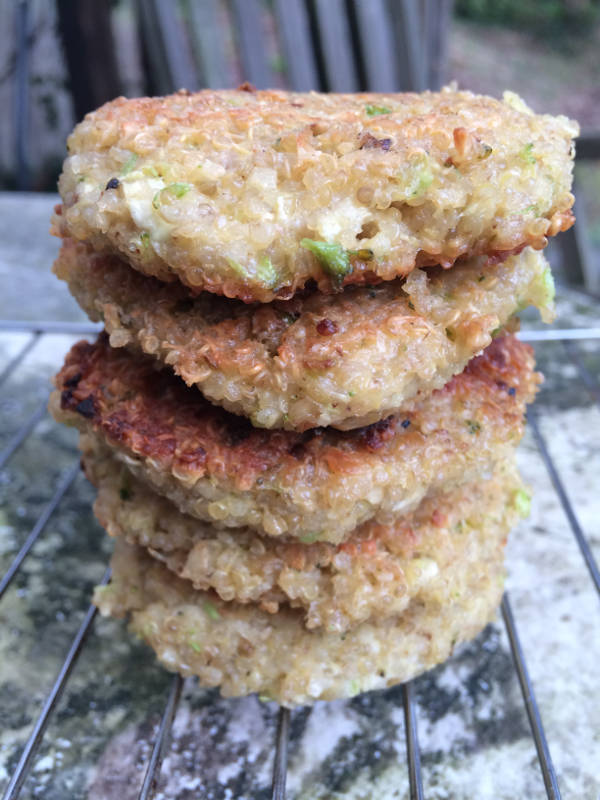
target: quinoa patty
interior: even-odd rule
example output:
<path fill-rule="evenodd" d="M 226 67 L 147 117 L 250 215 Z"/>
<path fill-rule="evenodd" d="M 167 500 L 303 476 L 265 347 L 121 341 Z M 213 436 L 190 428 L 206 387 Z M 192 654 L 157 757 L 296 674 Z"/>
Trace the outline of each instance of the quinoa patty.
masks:
<path fill-rule="evenodd" d="M 136 269 L 165 281 L 178 279 L 196 291 L 205 290 L 251 302 L 288 298 L 313 278 L 324 292 L 348 283 L 370 283 L 406 275 L 416 266 L 439 264 L 449 267 L 463 255 L 488 254 L 498 259 L 527 245 L 542 249 L 547 237 L 571 226 L 573 144 L 579 126 L 566 118 L 533 114 L 517 96 L 506 92 L 503 101 L 444 88 L 440 93 L 381 95 L 298 94 L 281 91 L 206 91 L 156 98 L 118 99 L 87 115 L 71 134 L 59 188 L 63 203 L 54 217 L 54 233 L 89 242 L 95 250 L 120 254 Z"/>
<path fill-rule="evenodd" d="M 385 514 L 409 513 L 429 491 L 447 490 L 480 476 L 511 454 L 523 433 L 525 404 L 533 398 L 540 377 L 533 371 L 533 350 L 510 336 L 499 337 L 444 387 L 413 405 L 410 410 L 365 428 L 343 432 L 332 429 L 314 429 L 305 433 L 257 430 L 246 420 L 210 405 L 196 390 L 188 388 L 168 370 L 157 369 L 155 360 L 111 348 L 105 334 L 94 344 L 83 341 L 73 347 L 55 381 L 58 391 L 52 394 L 51 409 L 57 419 L 76 426 L 87 435 L 81 440 L 84 451 L 107 447 L 137 475 L 171 500 L 183 511 L 223 527 L 249 527 L 263 533 L 339 543 L 358 525 L 372 518 L 385 522 Z"/>
<path fill-rule="evenodd" d="M 166 284 L 140 274 L 116 257 L 96 254 L 87 246 L 67 239 L 53 268 L 57 275 L 68 282 L 71 292 L 92 319 L 103 320 L 113 346 L 143 351 L 170 365 L 188 385 L 196 385 L 210 401 L 249 418 L 256 427 L 302 430 L 323 425 L 349 429 L 373 423 L 404 407 L 416 394 L 425 395 L 442 386 L 491 341 L 491 333 L 505 325 L 514 312 L 530 304 L 537 306 L 546 322 L 552 319 L 554 290 L 549 268 L 542 255 L 529 248 L 519 255 L 485 268 L 485 257 L 474 258 L 448 271 L 437 268 L 413 271 L 404 282 L 400 279 L 371 287 L 348 287 L 338 295 L 305 292 L 288 301 L 250 305 L 202 292 L 195 300 L 181 284 Z"/>
<path fill-rule="evenodd" d="M 497 558 L 499 543 L 498 530 L 507 532 L 529 502 L 513 464 L 501 464 L 491 479 L 477 481 L 425 499 L 414 512 L 385 525 L 366 522 L 338 547 L 327 543 L 303 544 L 259 537 L 251 530 L 222 531 L 178 511 L 171 502 L 152 491 L 111 457 L 85 459 L 85 473 L 99 489 L 94 509 L 98 520 L 110 535 L 144 547 L 180 577 L 192 582 L 195 589 L 216 591 L 222 600 L 258 604 L 263 610 L 276 614 L 283 603 L 303 610 L 305 627 L 343 632 L 367 620 L 398 616 L 413 602 L 442 604 L 449 591 L 459 597 L 473 577 L 470 570 Z"/>
<path fill-rule="evenodd" d="M 275 616 L 252 606 L 223 602 L 213 593 L 199 592 L 144 552 L 119 540 L 112 561 L 113 583 L 96 591 L 94 601 L 103 615 L 130 616 L 132 631 L 146 640 L 166 668 L 187 675 L 197 675 L 201 686 L 220 686 L 223 696 L 239 696 L 254 692 L 288 706 L 346 697 L 403 682 L 448 658 L 456 644 L 474 637 L 493 617 L 501 597 L 504 573 L 503 546 L 507 531 L 498 526 L 489 549 L 496 554 L 481 564 L 471 563 L 464 593 L 454 597 L 451 584 L 442 588 L 439 596 L 426 602 L 416 601 L 397 617 L 362 624 L 345 633 L 306 630 L 300 612 L 283 608 Z"/>

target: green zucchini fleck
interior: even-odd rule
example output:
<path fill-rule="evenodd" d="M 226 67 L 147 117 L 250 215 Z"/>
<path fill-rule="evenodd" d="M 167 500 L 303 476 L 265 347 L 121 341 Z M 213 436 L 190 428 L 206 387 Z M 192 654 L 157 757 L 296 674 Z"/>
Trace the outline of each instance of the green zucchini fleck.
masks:
<path fill-rule="evenodd" d="M 349 253 L 337 243 L 331 243 L 305 238 L 301 240 L 301 246 L 312 252 L 317 258 L 320 264 L 330 275 L 339 286 L 342 282 L 344 277 L 353 270 L 350 262 Z"/>
<path fill-rule="evenodd" d="M 132 153 L 128 159 L 123 166 L 121 172 L 122 176 L 129 174 L 134 168 L 137 162 L 139 157 L 136 153 Z"/>
<path fill-rule="evenodd" d="M 387 114 L 391 113 L 393 111 L 389 108 L 384 106 L 380 106 L 369 104 L 365 105 L 365 113 L 370 117 Z"/>

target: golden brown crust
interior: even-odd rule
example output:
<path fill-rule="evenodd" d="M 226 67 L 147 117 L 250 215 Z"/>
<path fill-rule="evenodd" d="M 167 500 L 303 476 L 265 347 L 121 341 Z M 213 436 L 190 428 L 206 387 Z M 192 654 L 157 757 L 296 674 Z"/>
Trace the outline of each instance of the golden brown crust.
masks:
<path fill-rule="evenodd" d="M 191 581 L 197 590 L 215 590 L 223 600 L 255 604 L 272 615 L 286 604 L 303 610 L 306 628 L 343 632 L 369 619 L 385 619 L 402 613 L 412 602 L 433 603 L 449 590 L 458 597 L 465 589 L 470 569 L 480 570 L 487 561 L 496 559 L 505 535 L 518 517 L 518 501 L 524 492 L 513 464 L 502 464 L 490 480 L 481 479 L 451 491 L 426 498 L 415 511 L 384 525 L 370 521 L 352 532 L 347 541 L 337 546 L 325 543 L 304 544 L 260 537 L 251 530 L 222 531 L 178 511 L 171 502 L 152 491 L 112 457 L 84 458 L 86 476 L 99 488 L 94 508 L 97 518 L 110 535 L 144 547 L 181 578 Z"/>
<path fill-rule="evenodd" d="M 572 225 L 571 204 L 572 139 L 578 126 L 565 118 L 534 115 L 513 95 L 500 101 L 463 92 L 386 95 L 297 94 L 280 92 L 205 91 L 195 94 L 113 101 L 87 116 L 69 138 L 69 152 L 59 184 L 63 205 L 54 218 L 54 232 L 89 242 L 96 250 L 121 254 L 137 269 L 165 281 L 179 280 L 197 292 L 206 290 L 251 302 L 290 297 L 312 279 L 322 291 L 336 290 L 341 284 L 377 282 L 408 274 L 415 267 L 439 263 L 448 267 L 467 253 L 504 257 L 528 245 L 541 249 L 549 236 Z M 335 266 L 302 244 L 304 239 L 338 245 L 342 256 Z"/>
<path fill-rule="evenodd" d="M 468 570 L 466 590 L 456 597 L 451 584 L 441 587 L 441 596 L 424 603 L 414 602 L 401 614 L 387 619 L 364 622 L 346 633 L 307 630 L 302 623 L 301 612 L 285 608 L 273 615 L 255 607 L 223 602 L 214 593 L 196 591 L 189 582 L 178 578 L 140 549 L 118 541 L 112 561 L 113 577 L 111 585 L 96 590 L 94 601 L 104 615 L 131 617 L 131 629 L 151 646 L 166 669 L 198 677 L 200 686 L 219 686 L 223 696 L 237 696 L 257 692 L 288 707 L 344 697 L 406 681 L 447 658 L 457 644 L 475 636 L 493 617 L 501 597 L 504 574 L 502 542 L 506 533 L 499 529 L 490 544 L 490 558 Z"/>
<path fill-rule="evenodd" d="M 217 409 L 167 371 L 158 371 L 152 358 L 133 358 L 127 351 L 111 349 L 104 335 L 94 345 L 83 341 L 73 347 L 56 379 L 57 392 L 51 403 L 54 416 L 91 434 L 86 446 L 107 445 L 136 472 L 185 511 L 224 526 L 248 526 L 272 535 L 307 536 L 334 542 L 342 541 L 353 528 L 381 513 L 413 509 L 428 491 L 467 481 L 510 453 L 522 435 L 525 404 L 533 398 L 539 378 L 533 371 L 532 349 L 509 336 L 498 338 L 458 376 L 443 388 L 415 404 L 407 414 L 394 415 L 368 427 L 345 432 L 319 428 L 303 433 L 254 429 L 246 420 Z"/>
<path fill-rule="evenodd" d="M 437 268 L 413 271 L 407 279 L 385 282 L 376 287 L 350 287 L 335 296 L 304 291 L 291 300 L 250 305 L 204 293 L 194 299 L 180 283 L 165 284 L 131 269 L 117 257 L 96 254 L 82 243 L 66 240 L 53 268 L 92 319 L 104 321 L 112 345 L 148 353 L 169 366 L 190 385 L 196 385 L 211 402 L 249 418 L 256 427 L 302 430 L 318 426 L 351 429 L 374 422 L 406 406 L 418 392 L 423 396 L 436 389 L 465 367 L 467 361 L 491 342 L 492 332 L 504 326 L 514 312 L 531 304 L 538 307 L 545 321 L 551 320 L 553 288 L 548 265 L 542 255 L 530 249 L 497 265 L 485 267 L 483 259 L 473 259 L 448 271 Z"/>

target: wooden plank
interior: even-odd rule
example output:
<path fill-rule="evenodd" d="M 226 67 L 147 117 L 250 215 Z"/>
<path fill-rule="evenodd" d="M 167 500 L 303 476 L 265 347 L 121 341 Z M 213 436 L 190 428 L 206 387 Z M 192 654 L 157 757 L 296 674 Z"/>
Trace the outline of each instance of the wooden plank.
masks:
<path fill-rule="evenodd" d="M 575 225 L 567 231 L 559 235 L 556 240 L 561 250 L 565 273 L 570 283 L 583 283 L 585 289 L 594 294 L 600 294 L 600 273 L 592 253 L 587 230 L 587 214 L 583 197 L 582 194 L 576 204 L 575 212 L 577 219 Z"/>
<path fill-rule="evenodd" d="M 390 0 L 390 12 L 395 35 L 396 51 L 398 66 L 398 81 L 400 89 L 407 91 L 422 91 L 426 86 L 421 25 L 417 0 Z"/>
<path fill-rule="evenodd" d="M 304 0 L 274 0 L 275 17 L 285 59 L 287 75 L 290 87 L 297 91 L 320 90 L 320 85 L 313 45 L 311 37 L 309 18 Z"/>
<path fill-rule="evenodd" d="M 368 90 L 382 92 L 393 92 L 398 90 L 398 80 L 394 48 L 392 40 L 388 6 L 385 0 L 354 0 L 354 5 L 358 31 L 361 43 L 361 50 L 366 76 Z"/>
<path fill-rule="evenodd" d="M 446 80 L 449 29 L 451 24 L 453 7 L 453 0 L 439 0 L 435 6 L 430 2 L 428 7 L 429 17 L 427 24 L 428 39 L 427 50 L 427 62 L 428 88 L 438 91 Z"/>
<path fill-rule="evenodd" d="M 185 35 L 184 28 L 178 14 L 178 4 L 168 0 L 141 0 L 141 5 L 144 10 L 148 25 L 152 25 L 151 40 L 157 48 L 159 59 L 163 61 L 163 67 L 166 71 L 170 87 L 167 91 L 175 91 L 181 88 L 192 90 L 198 89 L 198 78 L 197 71 L 192 59 L 188 40 Z"/>
<path fill-rule="evenodd" d="M 30 10 L 28 0 L 20 0 L 14 7 L 14 30 L 16 46 L 16 54 L 14 88 L 15 168 L 16 188 L 21 191 L 30 190 L 30 175 L 29 129 L 30 107 L 29 78 L 30 66 L 30 49 L 28 39 Z"/>
<path fill-rule="evenodd" d="M 315 7 L 319 30 L 319 36 L 325 67 L 327 83 L 327 90 L 339 92 L 353 92 L 358 90 L 358 80 L 349 23 L 346 12 L 344 0 L 315 0 Z"/>
<path fill-rule="evenodd" d="M 228 32 L 219 16 L 219 12 L 224 10 L 219 0 L 186 0 L 186 6 L 190 22 L 190 38 L 200 74 L 200 81 L 203 86 L 210 88 L 232 88 L 237 82 L 231 60 L 227 56 L 227 36 Z"/>
<path fill-rule="evenodd" d="M 99 3 L 94 0 L 80 0 L 76 3 L 66 0 L 58 0 L 57 7 L 60 36 L 62 41 L 68 70 L 70 86 L 76 118 L 80 119 L 88 112 L 121 94 L 121 88 L 112 33 L 110 13 L 110 5 L 106 3 Z"/>
<path fill-rule="evenodd" d="M 275 78 L 272 70 L 268 62 L 267 49 L 264 35 L 262 15 L 264 11 L 263 5 L 257 0 L 232 0 L 232 7 L 235 24 L 235 33 L 240 52 L 244 79 L 260 89 L 269 88 L 275 85 Z"/>

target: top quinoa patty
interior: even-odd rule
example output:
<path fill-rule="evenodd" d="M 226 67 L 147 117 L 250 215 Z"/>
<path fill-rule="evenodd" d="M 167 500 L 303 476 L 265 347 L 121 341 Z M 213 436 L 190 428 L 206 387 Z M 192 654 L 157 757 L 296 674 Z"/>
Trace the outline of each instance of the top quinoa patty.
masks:
<path fill-rule="evenodd" d="M 111 348 L 105 335 L 94 344 L 82 341 L 73 347 L 56 379 L 57 390 L 50 403 L 56 419 L 77 426 L 84 434 L 81 445 L 86 454 L 106 447 L 139 478 L 173 501 L 179 509 L 221 527 L 247 527 L 265 534 L 338 543 L 363 521 L 409 512 L 429 492 L 449 489 L 482 475 L 511 455 L 523 433 L 525 404 L 533 398 L 540 377 L 533 372 L 532 349 L 510 336 L 498 338 L 443 388 L 422 399 L 405 414 L 394 415 L 371 426 L 350 431 L 317 428 L 304 433 L 253 428 L 249 422 L 208 404 L 196 390 L 188 388 L 168 370 L 157 370 L 155 360 Z"/>
<path fill-rule="evenodd" d="M 251 302 L 287 298 L 313 278 L 324 292 L 349 283 L 370 283 L 406 275 L 417 266 L 439 264 L 448 267 L 465 254 L 486 254 L 500 258 L 527 245 L 542 249 L 548 237 L 571 226 L 573 139 L 579 128 L 567 118 L 533 114 L 517 96 L 506 92 L 503 101 L 446 88 L 438 93 L 379 95 L 299 94 L 280 91 L 223 91 L 181 92 L 164 98 L 117 99 L 85 117 L 72 133 L 59 187 L 63 202 L 54 219 L 54 233 L 89 242 L 96 250 L 121 254 L 134 268 L 165 281 L 179 280 L 196 291 L 206 290 Z"/>

